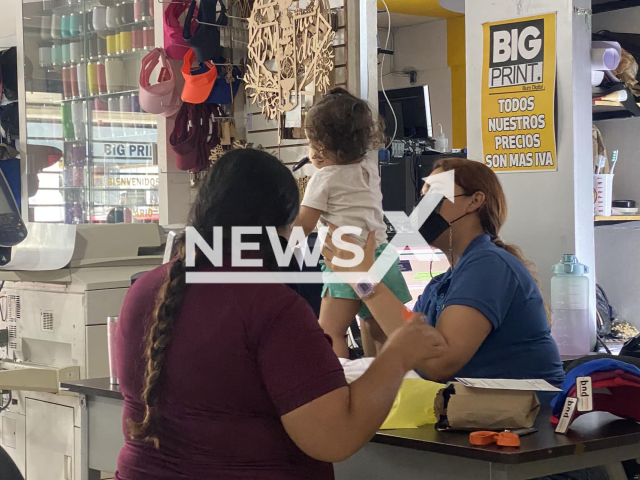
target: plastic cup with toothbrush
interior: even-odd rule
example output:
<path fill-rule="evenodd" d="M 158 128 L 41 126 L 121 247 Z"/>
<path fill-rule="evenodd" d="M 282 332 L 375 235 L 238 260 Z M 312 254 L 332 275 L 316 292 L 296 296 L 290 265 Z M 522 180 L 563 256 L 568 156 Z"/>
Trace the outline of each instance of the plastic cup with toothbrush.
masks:
<path fill-rule="evenodd" d="M 595 195 L 594 202 L 594 212 L 595 216 L 601 216 L 608 217 L 612 215 L 612 187 L 614 175 L 614 170 L 618 159 L 619 151 L 615 150 L 612 155 L 610 174 L 605 174 L 597 173 L 594 177 L 594 191 Z M 598 173 L 602 170 L 601 160 L 598 166 Z"/>
<path fill-rule="evenodd" d="M 614 174 L 614 170 L 617 163 L 619 154 L 619 150 L 614 150 L 612 154 L 611 163 L 611 167 L 610 174 L 612 175 Z"/>

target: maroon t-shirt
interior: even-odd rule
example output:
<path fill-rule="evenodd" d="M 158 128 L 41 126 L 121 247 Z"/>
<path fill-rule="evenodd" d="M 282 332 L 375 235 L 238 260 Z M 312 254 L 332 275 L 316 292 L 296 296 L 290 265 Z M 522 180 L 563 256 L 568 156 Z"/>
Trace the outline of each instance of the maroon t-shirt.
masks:
<path fill-rule="evenodd" d="M 127 443 L 119 455 L 116 478 L 122 480 L 171 479 L 224 480 L 325 480 L 333 478 L 332 465 L 312 459 L 297 448 L 284 429 L 279 417 L 347 384 L 343 370 L 311 309 L 303 299 L 285 285 L 190 285 L 177 319 L 161 377 L 158 426 L 160 449 L 127 439 L 127 419 L 141 420 L 144 412 L 141 396 L 144 371 L 144 334 L 154 307 L 156 295 L 167 273 L 167 266 L 161 266 L 138 279 L 127 294 L 118 323 L 117 340 L 118 375 L 124 399 L 123 429 Z"/>

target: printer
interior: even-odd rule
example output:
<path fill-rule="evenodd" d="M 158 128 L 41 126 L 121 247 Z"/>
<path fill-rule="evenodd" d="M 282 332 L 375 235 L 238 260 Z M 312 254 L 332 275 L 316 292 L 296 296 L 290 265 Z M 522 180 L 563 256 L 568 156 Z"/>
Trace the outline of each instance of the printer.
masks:
<path fill-rule="evenodd" d="M 16 246 L 12 256 L 19 263 L 21 258 L 29 264 L 30 253 L 38 267 L 31 270 L 9 270 L 11 263 L 0 269 L 0 282 L 4 282 L 0 295 L 0 445 L 14 461 L 27 480 L 51 479 L 60 480 L 79 478 L 82 419 L 79 397 L 59 390 L 59 382 L 109 376 L 107 336 L 107 317 L 118 316 L 125 296 L 133 278 L 162 264 L 165 238 L 164 230 L 156 224 L 64 225 L 31 224 L 28 239 L 41 235 L 43 246 L 51 236 L 47 229 L 73 228 L 70 238 L 56 255 L 63 266 L 52 269 L 49 255 L 34 251 L 21 256 L 20 248 L 27 243 Z"/>

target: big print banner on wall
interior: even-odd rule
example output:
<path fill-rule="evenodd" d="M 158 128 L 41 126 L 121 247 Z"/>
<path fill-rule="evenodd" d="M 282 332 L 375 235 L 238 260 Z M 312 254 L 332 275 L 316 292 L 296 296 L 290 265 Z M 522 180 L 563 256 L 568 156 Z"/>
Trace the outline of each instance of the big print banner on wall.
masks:
<path fill-rule="evenodd" d="M 482 98 L 483 142 L 483 159 L 485 164 L 497 172 L 557 171 L 557 159 L 555 119 L 556 61 L 556 14 L 538 16 L 485 24 Z"/>

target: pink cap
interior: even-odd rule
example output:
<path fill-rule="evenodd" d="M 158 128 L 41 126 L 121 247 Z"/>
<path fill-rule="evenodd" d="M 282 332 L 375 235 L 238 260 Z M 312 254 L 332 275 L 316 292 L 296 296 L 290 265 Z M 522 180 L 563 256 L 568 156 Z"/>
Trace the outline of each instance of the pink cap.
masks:
<path fill-rule="evenodd" d="M 169 117 L 177 113 L 180 107 L 180 94 L 176 87 L 175 75 L 164 51 L 162 48 L 156 48 L 144 57 L 142 61 L 139 84 L 140 84 L 139 95 L 140 105 L 143 110 L 149 113 L 158 114 Z M 162 61 L 162 68 L 159 75 L 158 83 L 151 85 L 150 80 L 150 76 L 160 60 Z"/>

